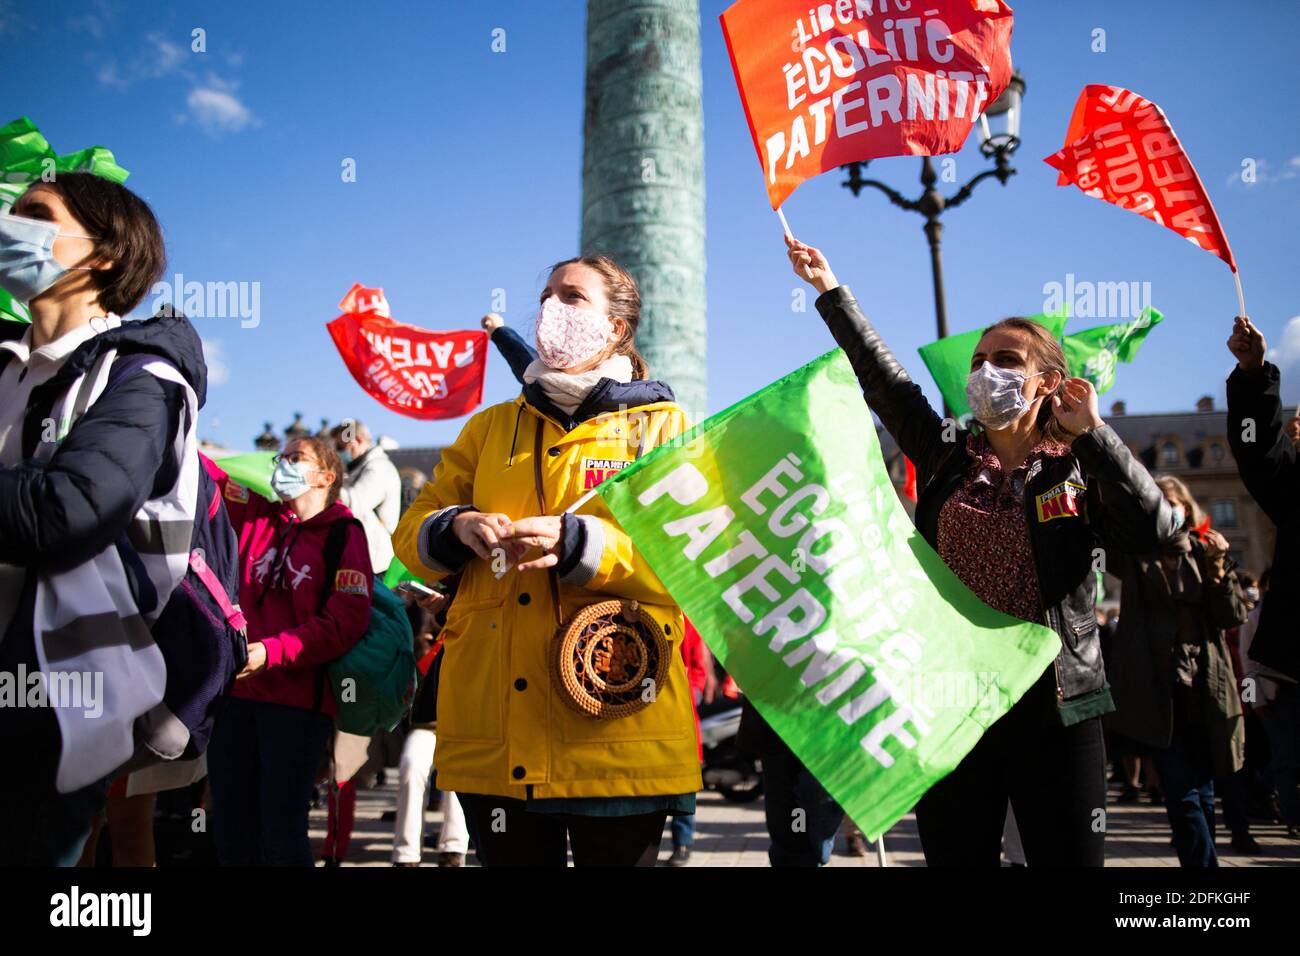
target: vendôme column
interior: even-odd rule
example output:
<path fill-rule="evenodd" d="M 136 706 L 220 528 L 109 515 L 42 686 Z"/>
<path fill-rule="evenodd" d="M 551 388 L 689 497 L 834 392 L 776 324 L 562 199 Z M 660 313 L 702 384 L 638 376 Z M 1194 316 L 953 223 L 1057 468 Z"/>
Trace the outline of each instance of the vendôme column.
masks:
<path fill-rule="evenodd" d="M 698 0 L 588 0 L 581 249 L 585 253 L 605 253 L 614 257 L 636 277 L 643 297 L 643 316 L 637 342 L 655 377 L 669 382 L 693 421 L 702 420 L 706 411 L 706 322 L 702 85 Z"/>

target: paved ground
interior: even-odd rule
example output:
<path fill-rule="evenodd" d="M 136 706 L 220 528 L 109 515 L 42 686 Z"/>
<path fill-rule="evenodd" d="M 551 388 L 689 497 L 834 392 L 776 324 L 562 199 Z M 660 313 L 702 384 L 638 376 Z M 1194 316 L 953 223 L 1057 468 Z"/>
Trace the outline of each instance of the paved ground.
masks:
<path fill-rule="evenodd" d="M 713 793 L 702 793 L 698 800 L 697 839 L 690 866 L 767 866 L 767 842 L 761 800 L 745 805 L 728 803 Z M 1147 803 L 1135 805 L 1111 804 L 1108 810 L 1107 866 L 1177 866 L 1164 809 Z M 348 862 L 352 865 L 385 866 L 391 862 L 392 824 L 380 821 L 382 812 L 395 808 L 395 789 L 391 782 L 385 787 L 362 791 L 359 795 L 354 836 Z M 1300 866 L 1300 841 L 1289 840 L 1280 824 L 1254 824 L 1251 831 L 1265 852 L 1261 857 L 1244 857 L 1233 854 L 1225 831 L 1220 825 L 1218 847 L 1222 866 Z M 924 866 L 913 817 L 909 814 L 884 837 L 889 865 Z M 861 859 L 844 855 L 844 840 L 839 838 L 831 866 L 879 866 L 875 853 Z M 325 835 L 325 811 L 313 811 L 311 835 L 318 848 Z M 426 833 L 436 835 L 440 817 L 433 811 L 426 813 Z M 670 851 L 670 840 L 666 829 L 660 859 Z M 428 849 L 423 865 L 433 865 L 436 853 Z M 389 770 L 390 781 L 396 777 L 396 770 Z M 473 865 L 472 853 L 466 864 Z"/>

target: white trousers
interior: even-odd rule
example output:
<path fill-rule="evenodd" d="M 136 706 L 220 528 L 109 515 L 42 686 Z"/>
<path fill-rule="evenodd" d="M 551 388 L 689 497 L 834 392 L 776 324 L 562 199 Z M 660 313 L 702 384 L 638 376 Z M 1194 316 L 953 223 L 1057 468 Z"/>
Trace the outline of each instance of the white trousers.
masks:
<path fill-rule="evenodd" d="M 406 738 L 400 760 L 398 791 L 394 839 L 393 861 L 397 863 L 415 863 L 420 862 L 423 838 L 424 813 L 437 736 L 433 730 L 416 728 L 410 731 Z M 469 840 L 462 808 L 454 793 L 443 791 L 440 803 L 442 822 L 437 848 L 438 852 L 467 853 Z"/>

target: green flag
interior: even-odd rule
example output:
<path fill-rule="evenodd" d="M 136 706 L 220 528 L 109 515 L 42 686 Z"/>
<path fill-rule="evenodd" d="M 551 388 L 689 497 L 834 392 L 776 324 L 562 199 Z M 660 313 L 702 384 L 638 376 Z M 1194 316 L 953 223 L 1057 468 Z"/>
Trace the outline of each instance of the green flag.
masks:
<path fill-rule="evenodd" d="M 940 390 L 952 414 L 961 420 L 971 412 L 966 396 L 966 383 L 970 373 L 970 363 L 976 347 L 983 334 L 984 329 L 976 329 L 968 332 L 949 336 L 921 347 L 917 350 Z M 1055 338 L 1060 339 L 1068 317 L 1063 310 L 1060 314 L 1039 314 L 1026 317 L 1050 329 Z"/>
<path fill-rule="evenodd" d="M 1117 361 L 1128 363 L 1133 360 L 1150 330 L 1163 320 L 1163 314 L 1148 306 L 1131 322 L 1097 327 L 1066 336 L 1062 342 L 1069 368 L 1075 376 L 1086 378 L 1093 384 L 1098 394 L 1106 393 L 1114 384 Z"/>
<path fill-rule="evenodd" d="M 993 611 L 963 585 L 913 527 L 890 482 L 868 408 L 845 355 L 838 349 L 777 381 L 610 477 L 597 488 L 616 519 L 753 704 L 871 840 L 887 829 L 968 753 L 983 733 L 1050 665 L 1061 645 L 1054 631 Z"/>
<path fill-rule="evenodd" d="M 120 183 L 130 174 L 115 162 L 113 155 L 108 149 L 98 146 L 59 156 L 29 118 L 22 117 L 0 127 L 0 213 L 6 213 L 33 182 L 50 179 L 60 172 L 86 171 Z M 26 306 L 14 299 L 7 291 L 0 289 L 0 318 L 30 323 L 30 315 Z"/>
<path fill-rule="evenodd" d="M 237 483 L 251 489 L 271 501 L 277 501 L 278 497 L 273 491 L 270 481 L 274 466 L 274 452 L 253 452 L 251 453 L 237 454 L 215 459 L 216 463 Z"/>

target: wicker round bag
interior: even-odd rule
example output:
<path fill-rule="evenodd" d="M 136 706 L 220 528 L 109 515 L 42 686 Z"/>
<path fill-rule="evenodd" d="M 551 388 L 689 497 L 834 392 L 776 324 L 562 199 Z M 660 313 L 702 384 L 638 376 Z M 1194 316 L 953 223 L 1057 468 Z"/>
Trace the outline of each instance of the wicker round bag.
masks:
<path fill-rule="evenodd" d="M 615 599 L 593 604 L 583 609 L 558 629 L 552 644 L 553 671 L 561 696 L 570 707 L 592 718 L 606 720 L 629 716 L 650 706 L 659 691 L 666 686 L 673 648 L 659 623 L 636 602 Z"/>

